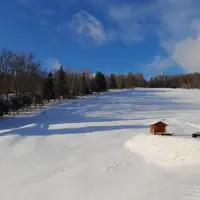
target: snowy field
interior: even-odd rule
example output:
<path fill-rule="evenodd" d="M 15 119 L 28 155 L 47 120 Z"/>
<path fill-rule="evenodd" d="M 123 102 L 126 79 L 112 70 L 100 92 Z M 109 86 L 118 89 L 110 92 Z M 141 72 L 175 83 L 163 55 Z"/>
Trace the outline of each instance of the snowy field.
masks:
<path fill-rule="evenodd" d="M 68 102 L 57 103 L 46 108 L 45 112 L 38 112 L 0 121 L 0 200 L 129 200 L 175 200 L 179 199 L 200 200 L 200 139 L 191 139 L 191 134 L 200 130 L 200 90 L 168 89 L 138 89 L 134 90 L 113 91 L 102 95 L 95 95 L 81 99 Z M 168 131 L 177 134 L 172 137 L 149 136 L 149 123 L 159 120 L 163 120 L 169 124 Z"/>

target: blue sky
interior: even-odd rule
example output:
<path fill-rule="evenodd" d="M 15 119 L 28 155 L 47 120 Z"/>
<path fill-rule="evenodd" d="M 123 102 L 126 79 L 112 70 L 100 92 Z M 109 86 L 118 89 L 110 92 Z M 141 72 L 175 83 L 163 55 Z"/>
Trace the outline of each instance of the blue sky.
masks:
<path fill-rule="evenodd" d="M 73 70 L 82 69 L 90 69 L 94 72 L 100 70 L 106 73 L 114 72 L 121 73 L 132 71 L 133 73 L 142 72 L 147 76 L 163 73 L 169 74 L 200 71 L 200 56 L 198 55 L 200 51 L 200 2 L 196 0 L 107 0 L 39 0 L 9 0 L 1 2 L 0 15 L 0 47 L 21 51 L 32 52 L 36 53 L 38 59 L 42 61 L 44 67 L 49 68 L 57 68 L 61 63 L 65 66 L 70 65 Z"/>

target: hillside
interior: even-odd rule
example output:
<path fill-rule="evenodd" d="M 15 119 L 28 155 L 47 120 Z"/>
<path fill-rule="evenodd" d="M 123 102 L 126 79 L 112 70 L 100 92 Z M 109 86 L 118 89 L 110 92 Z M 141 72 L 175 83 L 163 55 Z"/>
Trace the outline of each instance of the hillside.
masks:
<path fill-rule="evenodd" d="M 200 90 L 168 89 L 137 89 L 133 90 L 123 90 L 111 91 L 105 94 L 88 96 L 83 99 L 72 100 L 56 104 L 37 114 L 20 116 L 10 119 L 0 120 L 0 200 L 12 200 L 16 199 L 23 200 L 67 200 L 133 200 L 160 199 L 164 200 L 187 199 L 200 199 L 199 158 L 200 140 L 190 138 L 190 134 L 200 130 L 200 94 Z M 155 136 L 148 136 L 149 132 L 148 124 L 158 120 L 165 120 L 169 125 L 169 132 L 174 132 L 179 135 L 175 138 L 160 139 Z M 180 159 L 183 153 L 185 160 Z M 151 147 L 155 144 L 155 152 Z M 179 156 L 177 160 L 173 159 Z"/>

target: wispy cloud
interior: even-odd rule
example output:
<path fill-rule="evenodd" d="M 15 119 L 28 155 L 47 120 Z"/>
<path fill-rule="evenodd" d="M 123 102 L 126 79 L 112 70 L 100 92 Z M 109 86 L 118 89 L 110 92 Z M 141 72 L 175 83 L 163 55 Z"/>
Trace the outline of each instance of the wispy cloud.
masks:
<path fill-rule="evenodd" d="M 131 20 L 129 19 L 133 18 L 134 14 L 133 9 L 130 5 L 126 4 L 125 4 L 121 6 L 114 5 L 110 6 L 109 7 L 109 13 L 112 18 L 117 21 L 126 20 Z"/>
<path fill-rule="evenodd" d="M 188 71 L 200 71 L 200 62 L 198 54 L 199 49 L 200 27 L 200 15 L 199 11 L 200 5 L 200 0 L 154 0 L 144 4 L 144 1 L 137 1 L 123 0 L 125 1 L 117 0 L 87 0 L 87 4 L 90 3 L 96 14 L 95 9 L 98 10 L 99 15 L 98 16 L 87 11 L 81 11 L 73 15 L 71 20 L 67 18 L 61 23 L 56 26 L 56 28 L 59 32 L 66 33 L 71 32 L 75 38 L 83 39 L 81 40 L 86 41 L 91 40 L 98 44 L 114 41 L 122 41 L 130 44 L 143 41 L 150 34 L 158 37 L 160 41 L 160 45 L 165 51 L 168 56 L 165 58 L 157 56 L 155 58 L 150 65 L 155 67 L 159 65 L 163 67 L 167 67 L 171 65 L 171 61 Z M 74 5 L 79 6 L 84 2 L 80 0 L 58 0 L 66 8 L 73 4 Z M 45 15 L 58 15 L 52 10 L 47 8 L 39 12 L 43 19 Z M 29 4 L 31 2 L 38 5 L 39 0 L 17 0 L 24 4 Z M 39 21 L 44 25 L 47 24 L 44 20 Z"/>
<path fill-rule="evenodd" d="M 148 65 L 155 69 L 159 66 L 162 68 L 165 67 L 174 66 L 172 63 L 179 65 L 182 68 L 187 71 L 200 71 L 200 60 L 197 52 L 199 51 L 200 44 L 199 40 L 200 36 L 200 13 L 199 15 L 200 2 L 196 0 L 156 0 L 152 3 L 148 4 L 144 4 L 140 3 L 138 4 L 127 2 L 113 4 L 113 0 L 108 0 L 109 3 L 104 2 L 104 6 L 106 3 L 110 9 L 107 9 L 107 13 L 111 18 L 118 26 L 118 34 L 120 34 L 122 39 L 130 37 L 129 42 L 134 42 L 134 39 L 130 40 L 132 38 L 138 38 L 140 42 L 148 33 L 155 34 L 160 40 L 161 47 L 165 50 L 168 55 L 167 58 L 157 57 Z"/>
<path fill-rule="evenodd" d="M 162 74 L 167 70 L 171 68 L 176 66 L 177 65 L 172 58 L 163 56 L 155 55 L 157 56 L 153 57 L 149 63 L 141 63 L 136 67 L 140 68 L 140 70 L 146 73 L 147 72 L 149 76 L 154 76 L 156 74 Z"/>
<path fill-rule="evenodd" d="M 149 20 L 148 19 L 155 15 L 154 14 L 155 5 L 151 3 L 139 3 L 132 2 L 125 0 L 126 1 L 112 0 L 106 0 L 108 1 L 103 0 L 101 1 L 89 0 L 93 5 L 97 5 L 95 6 L 103 11 L 102 12 L 106 18 L 108 24 L 110 25 L 109 29 L 111 29 L 113 33 L 115 33 L 116 38 L 114 39 L 119 40 L 120 40 L 126 43 L 141 42 L 150 31 L 151 27 L 152 20 L 147 21 Z"/>
<path fill-rule="evenodd" d="M 68 24 L 69 29 L 71 30 L 73 34 L 75 34 L 79 37 L 87 38 L 91 39 L 97 43 L 100 44 L 106 41 L 107 37 L 102 22 L 95 17 L 89 13 L 85 11 L 82 11 L 77 13 L 72 17 L 72 21 Z"/>
<path fill-rule="evenodd" d="M 135 19 L 135 13 L 133 7 L 129 6 L 131 5 L 126 5 L 118 6 L 114 5 L 109 7 L 108 12 L 109 13 L 107 13 L 111 21 L 112 22 L 116 25 L 115 26 L 113 29 L 118 39 L 122 40 L 126 42 L 135 42 L 142 41 L 144 37 L 145 31 L 144 26 Z"/>
<path fill-rule="evenodd" d="M 51 58 L 53 59 L 48 59 L 42 63 L 42 65 L 44 68 L 50 70 L 48 71 L 52 71 L 60 68 L 61 64 L 60 63 L 57 59 Z"/>
<path fill-rule="evenodd" d="M 200 59 L 197 52 L 200 50 L 200 42 L 198 36 L 200 32 L 200 13 L 199 15 L 200 2 L 195 0 L 182 0 L 170 1 L 168 0 L 163 6 L 162 10 L 167 9 L 161 15 L 161 21 L 160 25 L 161 35 L 161 44 L 164 48 L 168 54 L 168 56 L 172 58 L 174 62 L 186 71 L 191 72 L 200 72 Z"/>
<path fill-rule="evenodd" d="M 153 60 L 152 63 L 148 64 L 147 67 L 148 68 L 158 71 L 163 70 L 170 67 L 173 67 L 175 64 L 171 58 L 162 57 L 157 55 Z"/>

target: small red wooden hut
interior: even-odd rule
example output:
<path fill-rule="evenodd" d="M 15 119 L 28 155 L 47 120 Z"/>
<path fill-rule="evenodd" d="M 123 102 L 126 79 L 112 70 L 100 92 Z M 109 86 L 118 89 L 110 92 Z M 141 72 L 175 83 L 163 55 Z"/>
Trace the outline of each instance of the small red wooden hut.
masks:
<path fill-rule="evenodd" d="M 150 132 L 151 134 L 160 135 L 165 134 L 167 131 L 167 126 L 169 125 L 161 121 L 160 121 L 150 124 Z"/>

